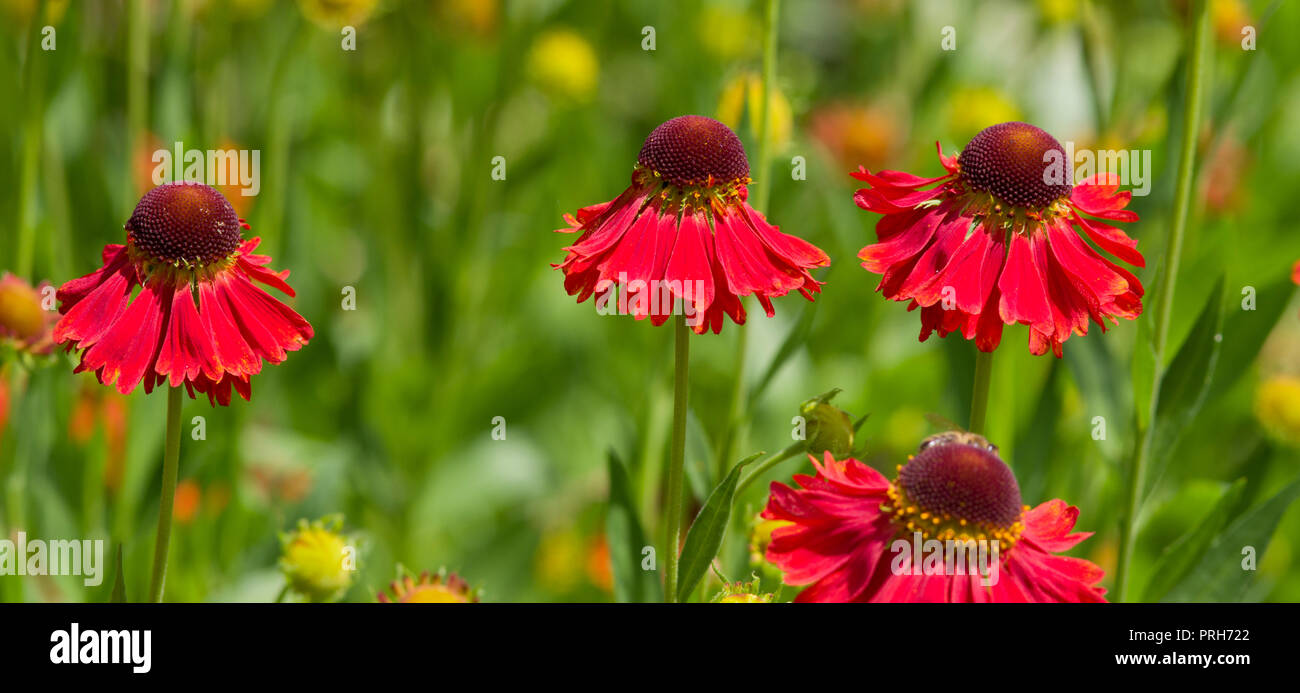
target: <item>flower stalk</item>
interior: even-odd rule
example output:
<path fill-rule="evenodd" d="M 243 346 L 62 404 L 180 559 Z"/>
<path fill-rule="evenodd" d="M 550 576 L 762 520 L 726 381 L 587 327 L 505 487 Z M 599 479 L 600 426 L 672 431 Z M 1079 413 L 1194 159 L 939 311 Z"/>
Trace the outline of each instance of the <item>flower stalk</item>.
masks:
<path fill-rule="evenodd" d="M 1183 128 L 1172 218 L 1166 249 L 1166 264 L 1161 275 L 1155 305 L 1152 351 L 1154 359 L 1148 406 L 1148 423 L 1140 438 L 1127 479 L 1128 484 L 1125 510 L 1121 520 L 1121 530 L 1115 588 L 1115 602 L 1125 601 L 1137 531 L 1137 519 L 1140 513 L 1153 441 L 1154 419 L 1159 403 L 1159 394 L 1165 374 L 1165 355 L 1173 309 L 1177 275 L 1189 212 L 1195 166 L 1204 80 L 1206 71 L 1205 55 L 1210 44 L 1208 0 L 1198 0 L 1193 5 L 1191 14 L 1192 30 L 1188 45 L 1187 82 L 1184 106 L 1186 121 Z"/>
<path fill-rule="evenodd" d="M 159 517 L 155 542 L 154 562 L 151 577 L 149 596 L 149 603 L 161 603 L 164 587 L 179 463 L 180 432 L 183 388 L 178 387 L 168 387 L 166 436 L 160 494 Z"/>
<path fill-rule="evenodd" d="M 670 603 L 677 601 L 678 566 L 684 490 L 684 460 L 688 395 L 689 355 L 689 340 L 691 329 L 687 326 L 685 317 L 679 317 L 675 322 L 674 377 L 674 390 L 671 450 L 666 484 L 668 496 L 665 522 L 667 547 L 665 566 L 665 598 Z"/>
<path fill-rule="evenodd" d="M 977 349 L 976 354 L 974 378 L 971 405 L 971 413 L 967 431 L 981 435 L 985 432 L 993 356 L 993 352 L 987 352 Z"/>
<path fill-rule="evenodd" d="M 735 493 L 737 497 L 758 478 L 776 465 L 799 454 L 807 448 L 807 441 L 796 441 L 795 443 L 761 461 L 738 482 Z"/>
<path fill-rule="evenodd" d="M 772 128 L 771 101 L 775 76 L 779 11 L 780 0 L 767 0 L 764 19 L 763 65 L 760 89 L 762 108 L 758 115 L 758 152 L 755 187 L 755 201 L 759 209 L 766 209 L 770 194 L 771 132 Z M 717 452 L 718 478 L 724 477 L 737 440 L 743 436 L 746 404 L 745 369 L 747 349 L 747 330 L 740 330 L 737 336 L 734 373 L 726 429 Z"/>

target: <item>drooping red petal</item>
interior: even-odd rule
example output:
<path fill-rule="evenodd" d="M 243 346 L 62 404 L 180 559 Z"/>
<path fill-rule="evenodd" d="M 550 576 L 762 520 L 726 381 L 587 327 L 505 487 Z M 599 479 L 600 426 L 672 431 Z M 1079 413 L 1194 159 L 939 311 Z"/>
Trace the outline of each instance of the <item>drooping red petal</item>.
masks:
<path fill-rule="evenodd" d="M 710 231 L 704 212 L 682 213 L 672 254 L 665 269 L 665 279 L 673 294 L 694 307 L 687 312 L 688 316 L 705 315 L 714 299 L 714 287 L 712 265 L 713 260 L 705 244 Z M 695 332 L 703 332 L 706 323 L 702 319 Z"/>
<path fill-rule="evenodd" d="M 715 245 L 718 260 L 724 268 L 729 290 L 736 295 L 743 296 L 753 293 L 761 295 L 780 296 L 803 285 L 804 280 L 799 268 L 778 261 L 766 248 L 755 230 L 737 214 L 714 215 Z"/>
<path fill-rule="evenodd" d="M 215 358 L 211 335 L 203 329 L 199 314 L 195 305 L 191 287 L 187 282 L 174 287 L 170 302 L 170 318 L 154 368 L 155 373 L 168 377 L 172 387 L 178 387 L 183 381 L 194 380 L 201 373 L 212 379 L 220 377 L 221 369 Z"/>
<path fill-rule="evenodd" d="M 883 274 L 895 265 L 916 257 L 929 243 L 943 215 L 943 209 L 922 209 L 906 214 L 886 216 L 877 223 L 878 243 L 864 247 L 858 254 L 864 268 L 874 273 Z"/>
<path fill-rule="evenodd" d="M 154 282 L 145 285 L 124 312 L 92 347 L 84 351 L 79 369 L 96 371 L 101 383 L 109 386 L 115 382 L 119 393 L 128 394 L 144 379 L 146 373 L 151 373 L 167 325 L 170 302 L 160 301 L 160 293 L 170 298 L 171 287 Z"/>
<path fill-rule="evenodd" d="M 802 269 L 827 266 L 831 263 L 828 255 L 818 247 L 796 236 L 781 233 L 778 227 L 771 225 L 762 214 L 747 204 L 741 203 L 736 209 L 767 249 L 790 265 Z"/>
<path fill-rule="evenodd" d="M 662 219 L 658 205 L 652 203 L 644 209 L 606 259 L 599 266 L 599 280 L 617 283 L 621 291 L 625 291 L 627 304 L 636 320 L 643 319 L 651 314 L 652 303 L 656 304 L 655 316 L 671 314 L 672 305 L 664 306 L 656 294 L 661 294 L 659 283 L 671 252 L 675 233 L 670 230 L 670 235 L 661 236 L 659 231 Z"/>
<path fill-rule="evenodd" d="M 1095 220 L 1090 220 L 1076 213 L 1072 216 L 1076 222 L 1098 246 L 1120 259 L 1137 267 L 1145 267 L 1145 259 L 1136 249 L 1138 242 L 1130 237 L 1120 229 Z"/>
<path fill-rule="evenodd" d="M 1071 194 L 1070 201 L 1075 207 L 1094 216 L 1124 222 L 1138 221 L 1138 215 L 1131 211 L 1123 209 L 1129 204 L 1132 195 L 1130 191 L 1117 192 L 1120 180 L 1116 173 L 1108 173 L 1091 176 L 1073 187 Z"/>
<path fill-rule="evenodd" d="M 64 294 L 65 303 L 59 309 L 65 313 L 55 326 L 52 336 L 55 343 L 73 342 L 77 348 L 88 348 L 97 342 L 120 317 L 125 310 L 135 283 L 135 271 L 121 261 L 113 261 L 103 269 L 87 277 L 95 276 L 100 282 L 82 294 L 86 284 L 79 284 L 73 293 Z"/>
<path fill-rule="evenodd" d="M 1001 298 L 999 305 L 999 314 L 1004 323 L 1020 323 L 1032 326 L 1040 326 L 1050 323 L 1052 317 L 1042 270 L 1035 261 L 1030 239 L 1023 234 L 1011 233 L 1006 263 L 998 282 Z"/>
<path fill-rule="evenodd" d="M 225 372 L 240 375 L 247 375 L 259 373 L 263 364 L 245 340 L 230 314 L 225 302 L 218 294 L 214 283 L 209 281 L 199 282 L 200 314 L 200 321 L 207 333 L 211 335 L 215 358 Z"/>

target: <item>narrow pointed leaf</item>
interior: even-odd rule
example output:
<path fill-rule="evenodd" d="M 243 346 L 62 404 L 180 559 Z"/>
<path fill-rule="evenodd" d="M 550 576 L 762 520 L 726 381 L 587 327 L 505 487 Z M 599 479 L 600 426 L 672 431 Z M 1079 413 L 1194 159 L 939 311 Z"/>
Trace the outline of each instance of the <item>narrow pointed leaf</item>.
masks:
<path fill-rule="evenodd" d="M 1197 525 L 1165 549 L 1158 559 L 1152 571 L 1153 575 L 1142 598 L 1144 602 L 1159 602 L 1175 586 L 1183 580 L 1191 569 L 1200 561 L 1215 539 L 1229 523 L 1245 488 L 1246 479 L 1239 479 L 1223 492 L 1215 505 Z"/>
<path fill-rule="evenodd" d="M 758 453 L 740 461 L 711 493 L 688 531 L 679 566 L 678 602 L 684 602 L 704 576 L 722 543 L 730 516 L 736 488 L 744 466 L 764 455 Z"/>
<path fill-rule="evenodd" d="M 1185 429 L 1192 424 L 1206 397 L 1215 372 L 1222 340 L 1224 279 L 1221 275 L 1191 331 L 1166 371 L 1162 380 L 1156 414 L 1152 422 L 1150 470 L 1143 493 L 1147 494 L 1161 476 Z"/>
<path fill-rule="evenodd" d="M 1176 602 L 1239 602 L 1247 599 L 1250 588 L 1254 585 L 1258 571 L 1245 565 L 1248 554 L 1253 555 L 1255 569 L 1263 557 L 1283 515 L 1300 493 L 1300 478 L 1296 478 L 1271 498 L 1248 511 L 1235 520 L 1229 527 L 1217 536 L 1195 568 L 1166 596 L 1165 601 Z"/>

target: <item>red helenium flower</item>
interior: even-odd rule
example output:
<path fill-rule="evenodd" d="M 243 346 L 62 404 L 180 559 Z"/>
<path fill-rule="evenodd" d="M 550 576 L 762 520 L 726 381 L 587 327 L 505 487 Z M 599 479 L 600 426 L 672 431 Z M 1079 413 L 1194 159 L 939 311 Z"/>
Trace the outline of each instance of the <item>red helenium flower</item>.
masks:
<path fill-rule="evenodd" d="M 559 267 L 565 274 L 565 288 L 581 302 L 596 293 L 598 306 L 612 299 L 612 289 L 617 286 L 628 312 L 638 320 L 649 317 L 654 325 L 662 325 L 672 314 L 674 299 L 680 299 L 696 333 L 721 331 L 724 314 L 740 325 L 747 317 L 739 297 L 754 294 L 770 318 L 775 313 L 770 298 L 796 290 L 812 301 L 821 284 L 810 275 L 809 269 L 830 264 L 826 253 L 804 240 L 780 232 L 747 203 L 748 164 L 741 140 L 725 125 L 710 118 L 692 115 L 671 119 L 655 129 L 643 143 L 629 188 L 612 201 L 583 208 L 565 218 L 570 226 L 559 232 L 582 232 Z"/>
<path fill-rule="evenodd" d="M 1029 351 L 1062 355 L 1062 344 L 1073 334 L 1086 335 L 1090 319 L 1106 330 L 1105 320 L 1136 319 L 1142 310 L 1143 286 L 1133 274 L 1110 261 L 1081 238 L 1077 227 L 1100 249 L 1136 267 L 1146 266 L 1135 241 L 1118 228 L 1085 215 L 1121 222 L 1137 221 L 1137 214 L 1125 209 L 1132 193 L 1118 191 L 1117 175 L 1093 176 L 1071 186 L 1072 165 L 1058 141 L 1044 131 L 1026 123 L 1010 122 L 990 127 L 977 134 L 957 157 L 938 156 L 948 173 L 931 179 L 889 170 L 872 173 L 864 167 L 851 175 L 869 185 L 854 195 L 858 206 L 884 215 L 876 227 L 879 242 L 863 248 L 859 255 L 866 270 L 884 275 L 877 289 L 887 298 L 909 302 L 909 310 L 921 308 L 921 342 L 937 329 L 941 338 L 956 330 L 987 353 L 999 345 L 1004 323 L 1029 325 Z M 1059 165 L 1057 181 L 1050 174 L 1052 165 Z"/>
<path fill-rule="evenodd" d="M 156 187 L 143 197 L 126 224 L 127 243 L 104 246 L 102 268 L 63 285 L 57 293 L 63 315 L 54 330 L 54 341 L 82 351 L 77 371 L 94 371 L 100 381 L 126 395 L 142 382 L 147 393 L 157 384 L 184 385 L 192 398 L 196 390 L 207 395 L 213 404 L 229 405 L 232 386 L 246 401 L 251 395 L 251 376 L 260 372 L 264 361 L 278 364 L 313 338 L 313 328 L 302 316 L 255 285 L 254 280 L 295 296 L 287 282 L 288 270 L 276 272 L 267 268 L 271 258 L 253 253 L 261 238 L 243 240 L 241 230 L 249 228 L 219 191 L 199 183 L 176 183 Z"/>
<path fill-rule="evenodd" d="M 796 602 L 1104 602 L 1104 589 L 1097 586 L 1104 572 L 1087 560 L 1056 555 L 1087 538 L 1092 533 L 1071 533 L 1079 511 L 1058 499 L 1031 508 L 1021 505 L 1020 491 L 1011 470 L 999 459 L 992 446 L 950 442 L 927 445 L 903 467 L 894 483 L 856 459 L 837 460 L 828 453 L 820 465 L 813 457 L 816 476 L 795 475 L 799 490 L 773 481 L 763 517 L 783 523 L 773 531 L 765 558 L 783 571 L 785 583 L 809 586 L 796 597 Z M 997 541 L 997 579 L 990 584 L 977 572 L 943 571 L 925 575 L 895 569 L 899 554 L 893 547 L 895 541 L 913 542 L 918 531 L 924 540 Z"/>

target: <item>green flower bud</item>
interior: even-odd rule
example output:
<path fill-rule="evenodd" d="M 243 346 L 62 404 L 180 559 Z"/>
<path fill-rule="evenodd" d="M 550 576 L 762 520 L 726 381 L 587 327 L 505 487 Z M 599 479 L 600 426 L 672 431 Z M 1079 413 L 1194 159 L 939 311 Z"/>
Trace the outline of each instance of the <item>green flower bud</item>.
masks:
<path fill-rule="evenodd" d="M 836 389 L 803 403 L 800 412 L 806 423 L 806 439 L 808 452 L 818 457 L 829 451 L 835 458 L 840 459 L 850 456 L 853 448 L 855 428 L 853 420 L 848 413 L 828 403 L 840 391 Z"/>

